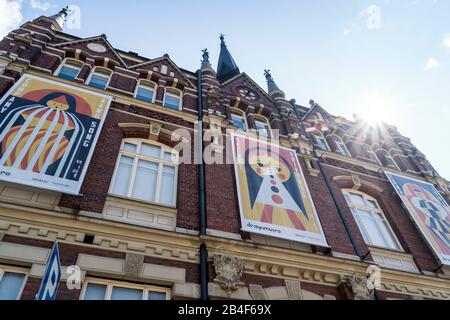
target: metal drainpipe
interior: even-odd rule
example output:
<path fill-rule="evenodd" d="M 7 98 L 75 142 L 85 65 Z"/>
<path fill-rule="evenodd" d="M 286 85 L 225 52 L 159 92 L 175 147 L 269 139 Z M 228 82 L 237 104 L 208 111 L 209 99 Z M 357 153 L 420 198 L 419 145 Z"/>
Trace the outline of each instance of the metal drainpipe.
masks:
<path fill-rule="evenodd" d="M 346 219 L 343 211 L 337 200 L 336 196 L 333 190 L 326 174 L 323 168 L 321 161 L 317 156 L 316 148 L 314 144 L 312 144 L 313 148 L 313 155 L 315 159 L 317 159 L 319 167 L 320 172 L 324 178 L 327 187 L 332 197 L 334 203 L 338 211 L 340 217 L 344 225 L 344 227 L 348 235 L 357 256 L 363 261 L 363 256 L 350 228 L 347 220 Z M 291 100 L 291 104 L 295 112 L 300 121 L 300 123 L 304 131 L 306 132 L 306 130 L 301 117 L 297 108 L 295 104 Z"/>
<path fill-rule="evenodd" d="M 198 102 L 198 135 L 199 149 L 195 151 L 200 153 L 198 158 L 199 162 L 199 232 L 201 237 L 206 235 L 206 206 L 205 183 L 205 169 L 203 155 L 204 148 L 203 133 L 203 116 L 202 77 L 202 73 L 200 69 L 197 72 Z M 201 297 L 202 301 L 208 301 L 208 251 L 205 243 L 202 243 L 200 247 L 200 275 Z"/>

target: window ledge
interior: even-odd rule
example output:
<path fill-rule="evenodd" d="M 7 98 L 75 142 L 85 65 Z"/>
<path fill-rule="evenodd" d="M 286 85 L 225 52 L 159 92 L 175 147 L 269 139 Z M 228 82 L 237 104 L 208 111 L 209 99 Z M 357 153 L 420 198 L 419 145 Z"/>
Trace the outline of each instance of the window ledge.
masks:
<path fill-rule="evenodd" d="M 415 263 L 412 255 L 404 252 L 386 249 L 375 247 L 369 247 L 371 255 L 376 263 L 382 267 L 410 272 L 419 273 L 419 269 Z"/>
<path fill-rule="evenodd" d="M 175 230 L 176 226 L 177 210 L 175 207 L 168 206 L 121 197 L 113 195 L 108 195 L 103 214 L 104 218 L 109 220 L 156 228 Z"/>

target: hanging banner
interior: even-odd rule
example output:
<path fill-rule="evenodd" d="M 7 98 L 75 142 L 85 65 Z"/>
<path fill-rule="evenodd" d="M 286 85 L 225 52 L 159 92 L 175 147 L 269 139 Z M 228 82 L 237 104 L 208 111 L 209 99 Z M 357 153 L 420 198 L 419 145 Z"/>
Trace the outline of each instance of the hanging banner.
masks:
<path fill-rule="evenodd" d="M 82 183 L 91 158 L 111 101 L 111 97 L 76 87 L 30 75 L 24 75 L 9 91 L 0 101 L 0 180 L 71 194 L 79 194 Z"/>
<path fill-rule="evenodd" d="M 296 151 L 232 133 L 231 137 L 232 141 L 233 155 L 242 226 L 244 231 L 326 247 L 328 246 L 298 159 Z"/>
<path fill-rule="evenodd" d="M 388 172 L 384 172 L 407 208 L 413 220 L 424 237 L 437 256 L 444 265 L 450 265 L 450 207 L 432 184 L 419 180 Z"/>

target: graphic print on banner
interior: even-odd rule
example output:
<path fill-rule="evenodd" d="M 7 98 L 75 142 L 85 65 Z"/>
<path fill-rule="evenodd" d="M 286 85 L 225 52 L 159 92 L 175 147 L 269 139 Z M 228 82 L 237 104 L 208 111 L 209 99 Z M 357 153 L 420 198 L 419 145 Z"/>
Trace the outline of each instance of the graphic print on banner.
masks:
<path fill-rule="evenodd" d="M 322 246 L 328 246 L 307 185 L 295 151 L 290 149 L 284 148 L 235 134 L 231 134 L 234 164 L 241 215 L 242 229 L 249 232 Z"/>
<path fill-rule="evenodd" d="M 432 184 L 423 181 L 388 172 L 384 172 L 404 203 L 414 221 L 428 243 L 442 263 L 446 265 L 450 265 L 450 207 Z"/>
<path fill-rule="evenodd" d="M 86 171 L 110 104 L 111 98 L 94 92 L 30 75 L 24 75 L 2 99 L 0 103 L 0 180 L 78 195 Z"/>

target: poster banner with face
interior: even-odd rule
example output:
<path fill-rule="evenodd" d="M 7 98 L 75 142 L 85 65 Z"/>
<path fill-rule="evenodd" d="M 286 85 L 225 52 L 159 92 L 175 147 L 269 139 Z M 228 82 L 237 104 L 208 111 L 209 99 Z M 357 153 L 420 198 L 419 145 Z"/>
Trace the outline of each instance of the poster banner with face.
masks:
<path fill-rule="evenodd" d="M 407 208 L 411 217 L 426 240 L 437 256 L 444 265 L 450 265 L 450 207 L 432 184 L 419 180 L 388 172 L 384 172 Z"/>
<path fill-rule="evenodd" d="M 0 101 L 0 180 L 71 194 L 78 194 L 111 102 L 111 97 L 76 87 L 30 75 L 24 75 Z"/>
<path fill-rule="evenodd" d="M 296 151 L 278 146 L 263 141 L 241 136 L 236 134 L 231 134 L 234 164 L 240 208 L 242 227 L 244 231 L 326 247 L 328 246 L 298 159 Z"/>

